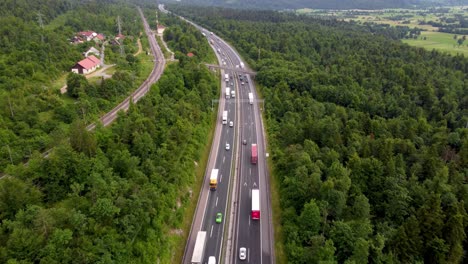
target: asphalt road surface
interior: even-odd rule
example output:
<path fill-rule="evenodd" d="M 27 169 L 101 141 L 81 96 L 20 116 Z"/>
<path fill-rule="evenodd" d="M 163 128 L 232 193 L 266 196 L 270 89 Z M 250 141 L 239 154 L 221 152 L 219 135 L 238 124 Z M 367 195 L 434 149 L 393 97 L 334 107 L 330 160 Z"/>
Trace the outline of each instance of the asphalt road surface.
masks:
<path fill-rule="evenodd" d="M 186 246 L 183 263 L 190 263 L 197 231 L 207 231 L 207 241 L 203 262 L 207 264 L 209 256 L 215 256 L 217 263 L 275 263 L 273 247 L 274 243 L 270 201 L 269 182 L 268 173 L 266 169 L 264 129 L 261 118 L 262 101 L 258 100 L 253 82 L 250 76 L 242 73 L 243 80 L 239 80 L 239 68 L 241 60 L 237 52 L 224 41 L 210 32 L 192 23 L 206 35 L 208 41 L 213 40 L 212 47 L 217 55 L 220 64 L 231 69 L 221 70 L 222 84 L 221 96 L 218 112 L 217 126 L 203 185 L 193 222 L 191 232 Z M 260 189 L 260 205 L 261 215 L 260 220 L 251 220 L 251 192 L 253 188 Z M 219 169 L 219 182 L 217 191 L 209 191 L 209 177 L 213 168 Z M 258 144 L 258 164 L 251 164 L 251 143 Z M 223 110 L 228 110 L 228 122 L 234 120 L 234 128 L 221 124 Z M 225 99 L 225 89 L 226 85 L 236 90 L 236 98 Z M 247 251 L 247 260 L 240 260 L 238 254 L 241 247 L 245 247 Z M 223 222 L 218 224 L 214 221 L 218 212 L 223 213 Z M 254 94 L 255 103 L 250 106 L 248 96 L 249 92 Z M 223 80 L 226 72 L 232 78 L 227 83 Z M 225 143 L 230 143 L 231 150 L 225 151 Z M 229 228 L 224 224 L 229 220 Z M 242 144 L 243 139 L 247 141 L 246 145 Z"/>

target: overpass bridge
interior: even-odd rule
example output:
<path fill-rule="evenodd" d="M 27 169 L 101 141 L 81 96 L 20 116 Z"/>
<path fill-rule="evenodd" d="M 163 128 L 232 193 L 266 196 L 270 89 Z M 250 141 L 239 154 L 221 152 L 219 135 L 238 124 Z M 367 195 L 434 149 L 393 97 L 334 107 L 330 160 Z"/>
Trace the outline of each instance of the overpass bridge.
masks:
<path fill-rule="evenodd" d="M 248 74 L 252 76 L 255 76 L 256 74 L 256 72 L 250 71 L 246 69 L 239 68 L 235 68 L 224 66 L 222 66 L 214 64 L 204 64 L 210 69 L 222 69 L 232 71 L 238 73 Z"/>

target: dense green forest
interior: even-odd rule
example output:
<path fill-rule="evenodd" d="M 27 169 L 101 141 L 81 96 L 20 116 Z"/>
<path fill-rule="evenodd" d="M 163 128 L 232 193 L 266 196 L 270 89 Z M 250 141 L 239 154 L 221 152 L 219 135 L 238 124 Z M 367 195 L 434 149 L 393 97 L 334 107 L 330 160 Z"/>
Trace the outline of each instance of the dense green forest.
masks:
<path fill-rule="evenodd" d="M 454 57 L 434 51 L 411 47 L 389 37 L 392 33 L 370 32 L 368 27 L 330 20 L 270 12 L 191 8 L 170 5 L 170 10 L 190 18 L 230 41 L 257 72 L 256 81 L 265 101 L 268 136 L 275 178 L 279 187 L 284 250 L 290 263 L 467 263 L 468 189 L 468 60 L 462 56 Z"/>
<path fill-rule="evenodd" d="M 414 0 L 334 0 L 185 0 L 181 1 L 177 1 L 185 4 L 192 5 L 215 6 L 220 6 L 245 9 L 299 9 L 303 8 L 326 9 L 372 9 L 395 8 L 411 8 L 417 6 L 437 5 L 434 1 Z M 165 0 L 162 2 L 172 3 L 177 2 L 174 0 Z M 456 3 L 460 5 L 463 3 Z"/>
<path fill-rule="evenodd" d="M 170 236 L 175 229 L 181 228 L 182 216 L 190 197 L 189 193 L 195 180 L 195 165 L 208 144 L 207 137 L 212 127 L 213 115 L 211 108 L 211 99 L 216 97 L 218 79 L 204 67 L 198 67 L 199 63 L 214 55 L 200 52 L 195 58 L 189 58 L 180 52 L 190 48 L 209 51 L 209 45 L 199 32 L 190 37 L 190 46 L 170 46 L 175 51 L 179 51 L 179 63 L 169 65 L 160 79 L 137 105 L 132 105 L 126 114 L 121 113 L 116 122 L 109 128 L 98 127 L 95 132 L 87 132 L 82 120 L 72 122 L 70 140 L 53 149 L 46 159 L 35 153 L 27 165 L 9 166 L 7 172 L 9 176 L 0 180 L 0 263 L 173 263 L 174 240 Z M 170 18 L 164 20 L 172 37 L 179 39 L 184 34 L 192 34 L 196 30 L 183 23 Z"/>
<path fill-rule="evenodd" d="M 105 111 L 110 109 L 124 96 L 137 87 L 146 76 L 142 76 L 143 72 L 139 60 L 131 55 L 136 49 L 136 39 L 129 36 L 138 36 L 142 30 L 141 19 L 135 7 L 121 3 L 111 4 L 106 1 L 61 1 L 57 0 L 43 1 L 36 0 L 32 1 L 1 1 L 0 30 L 1 34 L 0 49 L 0 172 L 9 164 L 16 164 L 28 159 L 36 151 L 44 151 L 58 144 L 68 137 L 70 123 L 79 118 L 83 119 L 88 123 L 94 120 Z M 90 83 L 81 76 L 69 76 L 69 95 L 60 95 L 55 83 L 58 78 L 64 78 L 74 64 L 83 58 L 82 53 L 95 44 L 91 42 L 75 45 L 69 44 L 69 39 L 78 31 L 91 30 L 102 33 L 110 39 L 118 33 L 116 20 L 120 15 L 122 23 L 122 33 L 130 37 L 124 40 L 126 55 L 121 58 L 118 46 L 107 46 L 105 54 L 105 64 L 117 63 L 116 70 L 112 79 Z"/>

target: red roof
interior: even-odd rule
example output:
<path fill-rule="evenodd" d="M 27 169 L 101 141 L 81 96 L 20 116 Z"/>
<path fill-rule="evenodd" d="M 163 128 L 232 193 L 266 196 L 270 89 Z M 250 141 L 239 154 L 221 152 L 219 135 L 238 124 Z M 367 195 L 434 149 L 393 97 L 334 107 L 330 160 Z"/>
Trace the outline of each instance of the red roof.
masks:
<path fill-rule="evenodd" d="M 102 41 L 103 40 L 105 39 L 105 36 L 102 34 L 100 33 L 95 37 Z"/>
<path fill-rule="evenodd" d="M 83 31 L 78 33 L 79 35 L 89 37 L 93 35 L 93 33 L 96 33 L 93 31 Z"/>
<path fill-rule="evenodd" d="M 195 55 L 191 52 L 190 52 L 186 55 L 189 57 L 193 57 Z"/>
<path fill-rule="evenodd" d="M 100 64 L 100 60 L 98 59 L 93 55 L 90 56 L 84 59 L 77 63 L 79 64 L 79 65 L 85 69 L 90 69 Z"/>

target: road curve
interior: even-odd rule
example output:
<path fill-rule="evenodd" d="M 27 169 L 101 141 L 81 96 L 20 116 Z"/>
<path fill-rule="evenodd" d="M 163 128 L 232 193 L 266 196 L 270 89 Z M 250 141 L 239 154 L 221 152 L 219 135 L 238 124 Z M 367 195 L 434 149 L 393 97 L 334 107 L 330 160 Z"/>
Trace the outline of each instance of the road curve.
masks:
<path fill-rule="evenodd" d="M 119 110 L 127 111 L 130 105 L 130 102 L 136 103 L 148 92 L 152 84 L 156 82 L 160 77 L 164 70 L 166 61 L 162 52 L 157 42 L 154 34 L 148 24 L 140 7 L 137 7 L 138 11 L 139 11 L 150 46 L 150 48 L 154 58 L 154 65 L 153 69 L 147 79 L 141 84 L 139 88 L 135 90 L 132 94 L 119 104 L 113 109 L 104 115 L 100 118 L 100 122 L 105 126 L 107 126 L 113 122 L 117 118 Z M 96 122 L 87 126 L 87 130 L 93 130 L 96 126 Z"/>

